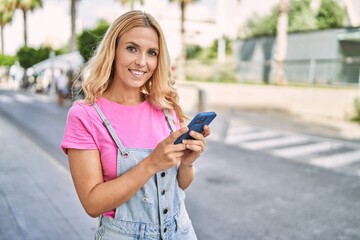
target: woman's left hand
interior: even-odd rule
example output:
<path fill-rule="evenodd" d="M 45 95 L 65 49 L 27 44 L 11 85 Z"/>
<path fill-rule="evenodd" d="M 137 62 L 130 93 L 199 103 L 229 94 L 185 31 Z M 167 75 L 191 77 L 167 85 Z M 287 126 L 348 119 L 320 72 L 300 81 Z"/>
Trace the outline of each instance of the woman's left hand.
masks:
<path fill-rule="evenodd" d="M 183 163 L 186 165 L 192 165 L 194 161 L 198 158 L 205 149 L 206 147 L 206 142 L 205 138 L 210 135 L 210 130 L 209 126 L 205 125 L 202 133 L 199 133 L 195 131 L 190 131 L 190 135 L 195 139 L 189 139 L 183 140 L 183 144 L 185 144 L 186 149 L 181 159 L 181 163 Z"/>

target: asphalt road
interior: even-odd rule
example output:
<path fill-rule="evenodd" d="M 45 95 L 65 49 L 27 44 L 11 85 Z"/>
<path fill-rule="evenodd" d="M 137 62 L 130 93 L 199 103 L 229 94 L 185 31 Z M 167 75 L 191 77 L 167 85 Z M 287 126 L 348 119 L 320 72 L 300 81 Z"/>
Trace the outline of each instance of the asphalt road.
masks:
<path fill-rule="evenodd" d="M 316 166 L 305 161 L 300 161 L 298 156 L 296 161 L 275 155 L 263 150 L 251 150 L 230 142 L 227 138 L 232 121 L 236 117 L 235 113 L 221 113 L 213 125 L 213 136 L 208 142 L 208 148 L 196 164 L 197 174 L 195 181 L 187 190 L 187 207 L 197 233 L 200 240 L 231 240 L 235 239 L 262 240 L 309 240 L 313 239 L 326 240 L 360 240 L 360 179 L 359 175 L 346 171 Z M 67 107 L 58 107 L 52 100 L 47 97 L 4 90 L 0 90 L 0 114 L 8 119 L 29 136 L 42 148 L 60 161 L 62 165 L 67 165 L 65 156 L 59 149 L 62 133 L 66 118 Z M 260 113 L 257 117 L 258 121 L 264 121 Z M 268 124 L 267 129 L 273 129 Z M 292 131 L 289 126 L 286 131 Z"/>

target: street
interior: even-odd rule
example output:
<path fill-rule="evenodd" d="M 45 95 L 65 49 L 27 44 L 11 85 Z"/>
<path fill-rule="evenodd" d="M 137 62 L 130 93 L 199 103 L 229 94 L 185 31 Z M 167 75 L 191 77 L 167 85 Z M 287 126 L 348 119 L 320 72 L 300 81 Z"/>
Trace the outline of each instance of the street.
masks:
<path fill-rule="evenodd" d="M 304 126 L 291 124 L 285 119 L 277 119 L 275 124 L 264 124 L 269 117 L 234 111 L 225 111 L 217 110 L 218 116 L 212 124 L 212 134 L 208 141 L 207 149 L 196 163 L 197 176 L 193 183 L 186 191 L 187 195 L 186 202 L 190 217 L 200 240 L 360 240 L 360 142 L 337 138 L 328 131 L 322 134 L 316 131 L 311 131 Z M 67 170 L 67 159 L 59 147 L 65 123 L 68 106 L 60 107 L 56 105 L 55 98 L 16 91 L 0 89 L 0 116 L 28 137 L 40 148 Z M 77 232 L 76 236 L 85 239 L 91 239 L 95 221 L 84 220 L 88 225 L 82 227 L 83 232 Z M 14 239 L 41 239 L 20 232 Z M 14 215 L 15 221 L 20 222 L 16 231 L 21 231 L 21 216 Z M 0 227 L 0 239 L 4 236 Z M 280 129 L 274 125 L 280 125 L 285 128 Z M 4 145 L 0 145 L 0 150 L 4 151 Z M 300 134 L 299 129 L 305 130 Z M 76 207 L 82 207 L 77 203 Z M 11 143 L 16 146 L 17 142 Z M 70 215 L 69 221 L 73 220 Z"/>

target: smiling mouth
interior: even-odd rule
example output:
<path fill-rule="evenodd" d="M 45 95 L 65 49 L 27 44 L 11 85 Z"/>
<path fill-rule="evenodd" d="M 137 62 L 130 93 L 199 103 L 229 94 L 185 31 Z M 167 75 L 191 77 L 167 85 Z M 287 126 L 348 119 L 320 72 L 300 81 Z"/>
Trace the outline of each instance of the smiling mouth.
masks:
<path fill-rule="evenodd" d="M 130 68 L 130 72 L 131 72 L 133 76 L 137 77 L 141 77 L 144 76 L 145 72 L 143 71 L 135 70 L 131 70 Z"/>

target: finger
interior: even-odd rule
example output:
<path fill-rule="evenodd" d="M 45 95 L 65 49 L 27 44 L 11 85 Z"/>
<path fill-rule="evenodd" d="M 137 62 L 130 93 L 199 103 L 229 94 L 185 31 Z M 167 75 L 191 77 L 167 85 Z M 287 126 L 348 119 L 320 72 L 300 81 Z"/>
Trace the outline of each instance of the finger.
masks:
<path fill-rule="evenodd" d="M 174 143 L 177 138 L 180 137 L 180 136 L 188 131 L 188 127 L 183 127 L 171 133 L 165 140 L 167 143 Z"/>
<path fill-rule="evenodd" d="M 191 136 L 195 139 L 199 140 L 203 140 L 204 138 L 203 134 L 201 133 L 199 133 L 195 131 L 190 131 L 190 136 Z"/>
<path fill-rule="evenodd" d="M 205 125 L 204 128 L 203 133 L 202 133 L 204 137 L 206 137 L 210 135 L 211 131 L 210 132 L 210 127 L 207 125 Z"/>
<path fill-rule="evenodd" d="M 204 151 L 204 146 L 193 144 L 185 144 L 186 148 L 192 151 L 200 153 Z"/>
<path fill-rule="evenodd" d="M 195 151 L 199 151 L 199 148 L 202 152 L 205 148 L 206 144 L 206 142 L 203 136 L 200 134 L 202 138 L 201 140 L 196 140 L 198 139 L 192 140 L 184 140 L 183 142 L 186 147 L 187 148 Z"/>

